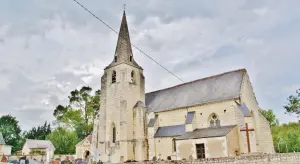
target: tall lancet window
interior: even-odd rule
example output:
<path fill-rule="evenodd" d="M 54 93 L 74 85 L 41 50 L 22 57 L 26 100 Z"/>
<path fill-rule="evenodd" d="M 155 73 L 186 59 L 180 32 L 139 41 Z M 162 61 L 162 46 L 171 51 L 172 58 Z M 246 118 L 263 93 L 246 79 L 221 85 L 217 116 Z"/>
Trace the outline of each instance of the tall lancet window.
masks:
<path fill-rule="evenodd" d="M 116 128 L 113 123 L 112 128 L 112 142 L 115 143 L 116 141 Z"/>
<path fill-rule="evenodd" d="M 113 71 L 112 76 L 112 83 L 115 83 L 116 81 L 116 71 Z"/>
<path fill-rule="evenodd" d="M 117 62 L 117 56 L 115 56 L 114 59 L 115 62 Z"/>
<path fill-rule="evenodd" d="M 174 137 L 172 141 L 173 147 L 173 152 L 176 152 L 176 139 Z"/>
<path fill-rule="evenodd" d="M 135 83 L 135 74 L 133 70 L 131 73 L 131 83 Z"/>
<path fill-rule="evenodd" d="M 215 113 L 214 113 L 210 115 L 209 120 L 210 127 L 220 127 L 220 121 L 218 117 Z"/>
<path fill-rule="evenodd" d="M 130 62 L 132 62 L 132 56 L 130 56 Z"/>

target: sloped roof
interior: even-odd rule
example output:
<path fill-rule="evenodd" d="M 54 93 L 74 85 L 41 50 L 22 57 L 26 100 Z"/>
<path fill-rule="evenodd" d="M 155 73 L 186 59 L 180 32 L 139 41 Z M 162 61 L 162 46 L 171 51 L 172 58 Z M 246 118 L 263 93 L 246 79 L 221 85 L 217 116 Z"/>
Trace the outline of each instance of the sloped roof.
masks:
<path fill-rule="evenodd" d="M 238 107 L 241 111 L 244 117 L 251 117 L 251 113 L 248 107 L 243 103 L 241 104 L 237 104 Z"/>
<path fill-rule="evenodd" d="M 183 134 L 184 134 L 185 130 L 185 125 L 176 125 L 172 126 L 169 126 L 159 127 L 156 132 L 154 136 L 155 137 L 168 137 L 179 136 Z"/>
<path fill-rule="evenodd" d="M 28 148 L 43 148 L 53 150 L 55 150 L 55 148 L 51 141 L 49 140 L 39 140 L 27 139 L 25 144 L 27 144 Z"/>
<path fill-rule="evenodd" d="M 134 108 L 139 107 L 145 108 L 146 107 L 144 103 L 142 101 L 138 101 L 135 105 Z"/>
<path fill-rule="evenodd" d="M 186 119 L 185 124 L 191 124 L 194 118 L 195 112 L 196 111 L 191 111 L 193 112 L 188 112 L 187 115 Z"/>
<path fill-rule="evenodd" d="M 237 125 L 229 125 L 231 126 L 214 127 L 199 129 L 195 129 L 195 130 L 191 132 L 187 132 L 185 133 L 177 139 L 192 139 L 201 138 L 218 137 L 225 136 Z"/>
<path fill-rule="evenodd" d="M 117 61 L 113 60 L 110 64 L 110 65 L 105 68 L 106 69 L 110 68 L 116 65 L 123 63 L 142 69 L 136 62 L 133 57 L 130 38 L 127 21 L 125 12 L 124 10 L 118 38 L 116 49 L 115 52 L 115 58 L 117 58 Z"/>
<path fill-rule="evenodd" d="M 242 82 L 243 76 L 246 71 L 245 69 L 241 69 L 205 78 L 182 84 L 169 88 L 148 93 L 146 93 L 146 104 L 148 112 L 160 112 L 183 107 L 205 104 L 206 103 L 215 102 L 237 98 L 239 98 L 240 94 L 240 90 Z"/>
<path fill-rule="evenodd" d="M 148 122 L 148 127 L 154 127 L 156 121 L 158 117 L 158 116 L 153 117 L 155 118 L 150 119 L 149 124 Z"/>
<path fill-rule="evenodd" d="M 3 137 L 2 133 L 0 131 L 0 145 L 5 145 L 6 144 Z"/>
<path fill-rule="evenodd" d="M 77 142 L 76 146 L 81 145 L 87 140 L 88 141 L 91 143 L 92 141 L 92 135 L 88 135 L 87 137 L 82 140 L 78 143 Z"/>

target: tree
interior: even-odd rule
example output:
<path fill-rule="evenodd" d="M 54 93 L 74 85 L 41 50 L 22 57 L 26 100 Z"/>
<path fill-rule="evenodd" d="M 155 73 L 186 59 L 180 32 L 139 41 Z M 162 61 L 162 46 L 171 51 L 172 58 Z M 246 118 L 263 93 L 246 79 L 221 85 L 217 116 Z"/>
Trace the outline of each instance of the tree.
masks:
<path fill-rule="evenodd" d="M 271 127 L 272 127 L 279 124 L 279 122 L 277 118 L 276 117 L 276 116 L 271 109 L 267 110 L 260 109 L 261 114 L 269 121 Z"/>
<path fill-rule="evenodd" d="M 94 119 L 100 107 L 100 90 L 95 91 L 93 96 L 91 93 L 92 93 L 92 89 L 90 87 L 84 86 L 79 90 L 76 89 L 70 92 L 70 96 L 68 96 L 69 100 L 69 104 L 67 106 L 59 105 L 55 109 L 53 114 L 56 119 L 58 123 L 65 125 L 69 128 L 71 128 L 75 130 L 77 134 L 80 139 L 83 139 L 90 134 L 91 134 L 93 127 Z"/>
<path fill-rule="evenodd" d="M 58 127 L 58 128 L 51 132 L 52 133 L 48 135 L 47 138 L 48 139 L 51 141 L 55 148 L 55 153 L 58 154 L 74 154 L 75 152 L 75 146 L 78 142 L 79 140 L 75 132 L 63 127 Z"/>
<path fill-rule="evenodd" d="M 272 128 L 272 134 L 274 145 L 276 152 L 282 152 L 280 153 L 287 152 L 300 152 L 300 124 L 298 123 L 287 123 L 289 124 L 285 124 L 274 126 Z"/>
<path fill-rule="evenodd" d="M 1 117 L 0 118 L 0 130 L 6 143 L 7 144 L 12 146 L 12 153 L 14 153 L 20 149 L 23 145 L 23 141 L 20 135 L 21 131 L 19 124 L 19 123 L 16 119 L 16 118 L 9 115 L 5 115 Z"/>
<path fill-rule="evenodd" d="M 296 89 L 296 94 L 294 95 L 289 96 L 287 100 L 288 100 L 288 105 L 284 106 L 284 107 L 286 111 L 286 113 L 290 114 L 291 115 L 295 114 L 298 118 L 299 121 L 300 115 L 300 89 L 298 89 L 297 91 Z"/>
<path fill-rule="evenodd" d="M 47 121 L 43 124 L 45 125 L 41 125 L 36 128 L 37 127 L 34 127 L 30 130 L 28 132 L 24 132 L 23 136 L 24 136 L 25 139 L 34 139 L 45 140 L 47 136 L 51 133 L 51 129 L 50 122 L 48 125 Z"/>

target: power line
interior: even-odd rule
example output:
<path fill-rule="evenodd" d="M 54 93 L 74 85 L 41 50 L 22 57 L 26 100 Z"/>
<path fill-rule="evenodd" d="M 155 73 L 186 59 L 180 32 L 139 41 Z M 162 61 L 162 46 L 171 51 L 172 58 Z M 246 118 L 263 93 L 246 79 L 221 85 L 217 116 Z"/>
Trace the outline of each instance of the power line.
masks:
<path fill-rule="evenodd" d="M 130 43 L 132 47 L 136 48 L 139 51 L 143 54 L 147 56 L 149 59 L 153 61 L 168 72 L 169 73 L 175 77 L 182 82 L 186 82 L 180 78 L 165 67 L 154 59 L 148 55 L 146 53 L 136 46 L 134 44 Z M 85 7 L 80 3 L 76 0 L 72 0 L 75 2 L 79 5 L 85 10 L 101 22 L 111 30 L 117 34 L 125 40 L 126 40 L 125 38 L 119 35 L 119 33 L 106 23 L 93 13 L 88 9 Z"/>
<path fill-rule="evenodd" d="M 135 48 L 150 59 L 151 60 L 153 61 L 169 73 L 175 77 L 182 82 L 185 83 L 185 81 L 180 78 L 165 67 L 154 59 L 148 55 L 142 50 L 130 42 L 125 38 L 124 37 L 119 35 L 119 33 L 106 23 L 97 16 L 95 14 L 85 7 L 80 3 L 76 0 L 72 0 L 75 2 L 85 10 L 101 22 L 120 37 L 121 37 L 125 40 L 128 41 L 131 46 Z M 197 92 L 201 93 L 201 91 L 197 90 L 199 89 L 194 87 L 194 86 L 187 85 L 195 90 L 192 91 Z M 171 90 L 172 94 L 171 93 L 171 98 L 175 97 L 174 96 L 173 92 L 175 91 L 173 90 Z M 166 100 L 164 99 L 162 99 L 160 103 L 160 104 Z M 174 98 L 173 101 L 176 101 Z"/>

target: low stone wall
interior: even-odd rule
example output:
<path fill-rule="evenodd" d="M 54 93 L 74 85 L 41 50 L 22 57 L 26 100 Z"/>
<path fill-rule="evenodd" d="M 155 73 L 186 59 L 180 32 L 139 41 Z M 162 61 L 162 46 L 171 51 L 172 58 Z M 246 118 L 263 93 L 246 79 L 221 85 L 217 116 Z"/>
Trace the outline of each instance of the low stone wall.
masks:
<path fill-rule="evenodd" d="M 153 162 L 149 161 L 145 162 L 136 162 L 133 164 L 150 164 L 154 163 L 159 164 L 300 164 L 300 153 L 283 153 L 281 154 L 264 154 L 260 155 L 242 156 L 237 157 L 221 158 L 214 158 L 199 160 L 194 160 L 192 161 L 188 160 L 172 161 L 159 161 Z"/>
<path fill-rule="evenodd" d="M 7 159 L 10 160 L 18 160 L 20 158 L 24 156 L 26 156 L 26 159 L 32 159 L 32 160 L 34 159 L 38 161 L 42 161 L 41 160 L 45 161 L 46 159 L 46 155 L 40 156 L 42 155 L 17 155 L 19 156 L 14 155 L 10 155 L 5 157 L 9 158 Z M 67 159 L 67 158 L 71 160 L 75 160 L 76 156 L 74 155 L 53 155 L 55 156 L 51 159 L 60 159 L 62 161 Z M 0 155 L 0 160 L 2 157 L 2 155 Z"/>

